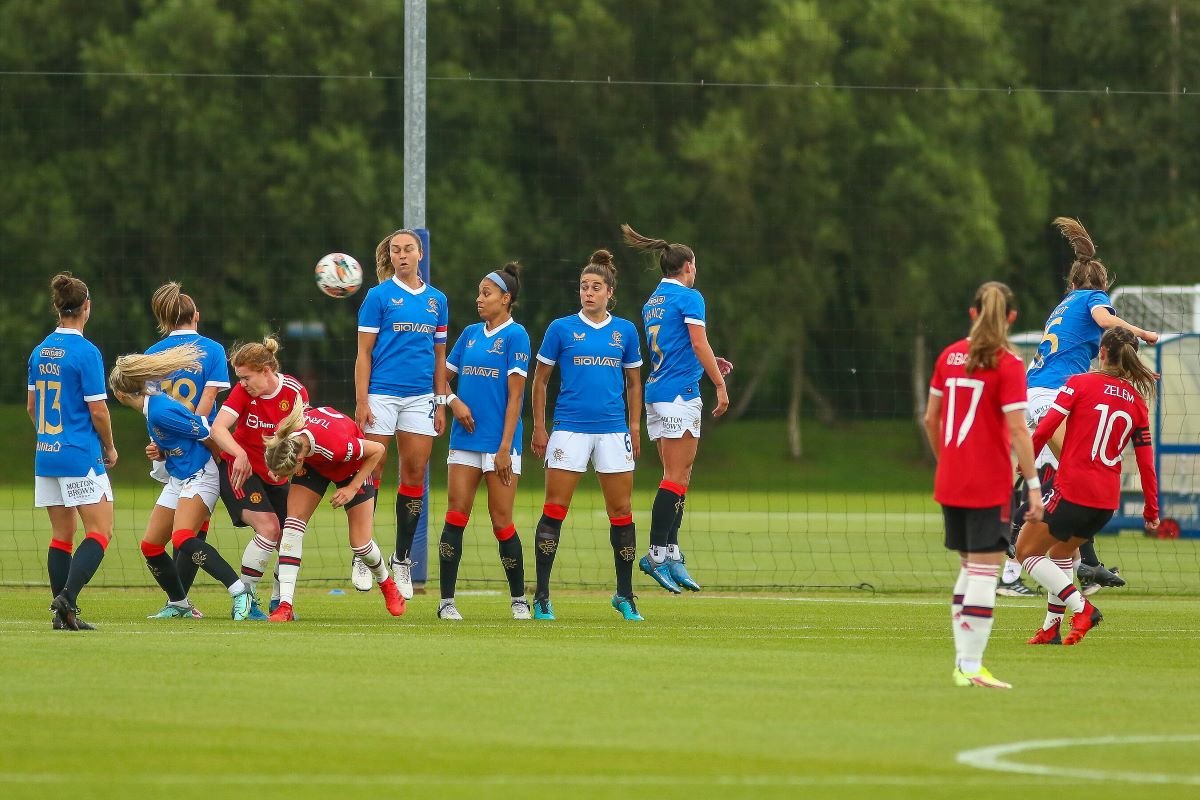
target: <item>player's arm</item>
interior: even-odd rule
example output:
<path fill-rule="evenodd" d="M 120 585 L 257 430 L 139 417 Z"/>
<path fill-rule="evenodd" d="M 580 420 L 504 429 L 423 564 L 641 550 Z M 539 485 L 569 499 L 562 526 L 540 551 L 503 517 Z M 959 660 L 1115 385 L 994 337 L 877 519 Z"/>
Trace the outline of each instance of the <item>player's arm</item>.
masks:
<path fill-rule="evenodd" d="M 707 339 L 706 327 L 701 324 L 686 324 L 692 348 L 703 368 L 706 375 L 716 388 L 717 403 L 711 414 L 715 417 L 719 417 L 724 414 L 729 405 L 729 399 L 723 376 L 714 353 Z"/>
<path fill-rule="evenodd" d="M 103 450 L 105 467 L 112 468 L 117 462 L 118 456 L 113 437 L 110 414 L 105 399 L 97 399 L 87 403 L 93 425 L 100 438 Z"/>
<path fill-rule="evenodd" d="M 627 420 L 633 456 L 635 460 L 640 457 L 640 425 L 643 403 L 643 388 L 641 378 L 640 367 L 628 367 L 623 369 L 627 410 Z"/>
<path fill-rule="evenodd" d="M 381 443 L 360 438 L 359 443 L 363 456 L 362 463 L 349 484 L 338 489 L 331 499 L 331 505 L 336 508 L 346 505 L 356 496 L 365 482 L 386 455 L 386 446 Z"/>
<path fill-rule="evenodd" d="M 31 389 L 27 393 L 27 406 L 26 404 L 27 413 L 36 430 L 37 426 L 37 420 L 35 410 L 35 391 Z"/>
<path fill-rule="evenodd" d="M 935 461 L 940 459 L 940 454 L 942 438 L 941 418 L 942 400 L 942 392 L 931 388 L 927 401 L 926 409 L 923 421 L 926 434 Z"/>
<path fill-rule="evenodd" d="M 1032 444 L 1035 453 L 1040 453 L 1042 448 L 1050 441 L 1059 427 L 1066 419 L 1068 415 L 1056 402 L 1042 418 L 1032 436 Z"/>
<path fill-rule="evenodd" d="M 368 400 L 368 391 L 372 370 L 372 353 L 377 337 L 377 333 L 359 330 L 357 340 L 357 352 L 354 369 L 355 397 L 355 422 L 363 429 L 374 423 L 374 417 L 370 410 Z"/>
<path fill-rule="evenodd" d="M 241 446 L 237 443 L 229 429 L 221 425 L 216 425 L 209 430 L 208 440 L 234 458 L 233 465 L 230 476 L 235 489 L 239 489 L 251 470 L 247 454 Z M 236 479 L 237 474 L 242 476 Z"/>
<path fill-rule="evenodd" d="M 434 343 L 434 386 L 448 390 L 448 384 L 446 362 L 446 345 L 444 340 Z M 440 435 L 445 429 L 445 412 L 443 406 L 435 405 L 434 427 L 436 435 Z M 445 394 L 445 392 L 434 390 L 438 393 Z"/>
<path fill-rule="evenodd" d="M 215 404 L 216 398 L 221 389 L 220 387 L 213 385 L 206 385 L 202 392 L 199 401 L 195 407 L 195 413 L 202 417 L 207 418 Z"/>
<path fill-rule="evenodd" d="M 1148 425 L 1135 429 L 1132 438 L 1137 465 L 1139 470 L 1145 503 L 1143 515 L 1147 530 L 1154 531 L 1159 527 L 1159 521 L 1158 486 L 1153 457 L 1152 439 Z"/>
<path fill-rule="evenodd" d="M 1105 329 L 1120 327 L 1130 331 L 1139 339 L 1149 344 L 1155 344 L 1158 340 L 1159 336 L 1157 332 L 1145 330 L 1124 320 L 1103 306 L 1094 306 L 1090 312 L 1092 317 L 1096 324 Z"/>
<path fill-rule="evenodd" d="M 216 443 L 224 448 L 216 431 L 221 429 L 232 438 L 232 430 L 240 417 L 240 413 L 228 405 L 223 405 L 219 411 L 210 433 Z M 229 471 L 230 484 L 238 491 L 252 472 L 252 468 L 247 457 L 240 461 L 232 451 L 227 450 L 231 455 L 235 455 L 235 459 Z M 244 449 L 237 447 L 242 450 L 242 455 L 245 456 Z"/>
<path fill-rule="evenodd" d="M 1016 456 L 1020 473 L 1025 479 L 1025 484 L 1028 492 L 1029 508 L 1024 519 L 1028 521 L 1041 521 L 1044 512 L 1043 499 L 1035 462 L 1035 448 L 1026 424 L 1024 404 L 1020 407 L 1005 410 L 1005 419 L 1008 429 L 1013 450 Z"/>
<path fill-rule="evenodd" d="M 531 440 L 531 449 L 538 458 L 544 458 L 549 438 L 546 425 L 547 388 L 554 365 L 545 363 L 539 355 L 532 383 L 532 396 L 531 400 L 533 416 L 533 432 Z"/>
<path fill-rule="evenodd" d="M 525 375 L 514 371 L 507 374 L 507 401 L 504 414 L 504 424 L 500 443 L 495 456 L 495 465 L 497 474 L 506 486 L 511 484 L 512 476 L 512 466 L 511 455 L 516 428 L 520 417 L 526 380 Z"/>

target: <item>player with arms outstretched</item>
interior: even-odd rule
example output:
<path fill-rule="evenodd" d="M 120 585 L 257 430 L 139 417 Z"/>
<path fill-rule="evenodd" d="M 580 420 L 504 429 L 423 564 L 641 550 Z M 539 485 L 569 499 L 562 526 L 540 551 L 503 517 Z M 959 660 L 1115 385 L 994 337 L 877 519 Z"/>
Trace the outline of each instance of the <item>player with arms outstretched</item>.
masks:
<path fill-rule="evenodd" d="M 58 327 L 33 349 L 28 361 L 27 411 L 36 431 L 34 506 L 46 509 L 52 528 L 47 560 L 55 630 L 90 630 L 94 627 L 78 617 L 77 597 L 101 564 L 113 533 L 113 494 L 106 469 L 115 466 L 118 457 L 107 407 L 102 356 L 96 347 L 82 335 L 93 308 L 86 283 L 66 272 L 55 275 L 50 284 L 52 305 L 58 319 Z M 83 523 L 87 536 L 72 555 L 77 516 Z"/>
<path fill-rule="evenodd" d="M 405 601 L 384 564 L 381 551 L 373 536 L 375 488 L 370 478 L 372 471 L 385 456 L 386 445 L 365 439 L 361 430 L 352 419 L 330 407 L 310 409 L 295 405 L 287 416 L 277 424 L 272 434 L 265 438 L 264 459 L 275 478 L 291 480 L 280 550 L 280 602 L 270 615 L 270 622 L 294 622 L 294 592 L 302 560 L 303 540 L 307 526 L 331 482 L 337 488 L 330 502 L 334 508 L 345 508 L 349 529 L 349 543 L 354 557 L 359 558 L 377 581 L 389 613 L 397 617 L 405 612 Z"/>
<path fill-rule="evenodd" d="M 538 352 L 532 392 L 534 427 L 530 448 L 545 461 L 546 492 L 543 513 L 536 530 L 537 587 L 534 602 L 534 619 L 555 620 L 549 597 L 549 583 L 563 523 L 580 478 L 591 463 L 599 479 L 609 520 L 617 590 L 610 604 L 625 620 L 642 621 L 632 589 L 633 560 L 637 550 L 631 498 L 636 460 L 640 454 L 641 354 L 635 323 L 610 314 L 618 271 L 609 250 L 596 250 L 582 270 L 579 285 L 581 312 L 554 320 L 547 329 Z M 560 369 L 560 389 L 555 402 L 553 432 L 547 433 L 546 419 L 547 387 L 555 365 Z"/>
<path fill-rule="evenodd" d="M 458 395 L 450 393 L 448 385 L 439 388 L 453 414 L 448 462 L 448 505 L 439 545 L 441 599 L 438 610 L 439 619 L 462 620 L 454 599 L 464 533 L 480 482 L 486 480 L 490 521 L 509 588 L 512 618 L 530 620 L 531 610 L 525 597 L 522 543 L 515 526 L 513 508 L 521 467 L 523 429 L 521 414 L 530 356 L 530 341 L 526 329 L 511 317 L 521 291 L 520 265 L 514 261 L 488 274 L 480 281 L 476 307 L 483 321 L 467 327 L 457 340 L 447 361 L 447 371 L 457 376 Z"/>
<path fill-rule="evenodd" d="M 1095 257 L 1096 247 L 1088 232 L 1076 219 L 1058 216 L 1053 222 L 1072 246 L 1074 257 L 1068 275 L 1068 292 L 1048 317 L 1038 350 L 1028 370 L 1029 402 L 1026 421 L 1031 430 L 1036 427 L 1070 377 L 1087 372 L 1099 349 L 1101 337 L 1108 329 L 1121 328 L 1150 345 L 1158 341 L 1158 334 L 1135 326 L 1117 316 L 1108 293 L 1109 277 L 1106 266 Z M 1125 581 L 1101 564 L 1090 539 L 1081 549 L 1080 581 L 1086 588 L 1105 586 L 1123 586 Z M 1065 431 L 1061 425 L 1036 456 L 1045 492 L 1051 491 Z M 1020 568 L 1015 562 L 1008 562 L 998 591 L 1007 594 L 1029 594 L 1019 580 Z"/>
<path fill-rule="evenodd" d="M 435 395 L 435 388 L 446 385 L 446 352 L 448 309 L 446 295 L 422 280 L 419 269 L 423 244 L 415 231 L 399 229 L 383 239 L 376 248 L 376 272 L 380 283 L 368 291 L 358 313 L 358 347 L 354 370 L 356 402 L 355 420 L 370 440 L 387 445 L 394 435 L 399 457 L 399 484 L 396 502 L 396 547 L 391 559 L 392 572 L 405 599 L 412 599 L 413 542 L 423 508 L 424 484 L 433 441 L 444 429 L 444 395 Z M 376 466 L 373 481 L 378 489 L 384 464 Z M 361 571 L 360 561 L 354 560 L 353 573 Z"/>
<path fill-rule="evenodd" d="M 701 588 L 685 568 L 685 558 L 678 544 L 687 491 L 699 444 L 702 410 L 698 379 L 706 374 L 716 388 L 716 406 L 711 414 L 719 418 L 728 408 L 729 400 L 724 378 L 732 369 L 732 363 L 715 356 L 707 338 L 706 304 L 702 295 L 694 287 L 697 277 L 697 258 L 689 246 L 641 236 L 628 225 L 621 225 L 626 245 L 655 254 L 663 277 L 641 311 L 651 360 L 651 373 L 645 384 L 647 434 L 656 443 L 664 474 L 652 507 L 649 553 L 639 561 L 639 568 L 666 590 L 678 594 L 685 588 L 697 592 Z"/>
<path fill-rule="evenodd" d="M 1006 335 L 1017 314 L 1012 291 L 1004 283 L 987 282 L 978 289 L 969 312 L 972 324 L 969 337 L 951 344 L 937 357 L 923 424 L 937 462 L 934 497 L 943 508 L 946 548 L 960 553 L 960 569 L 952 596 L 952 625 L 957 658 L 952 677 L 957 686 L 1006 689 L 1012 686 L 995 678 L 982 662 L 992 628 L 997 576 L 1010 542 L 1011 453 L 1015 451 L 1021 473 L 1026 477 L 1029 496 L 1028 519 L 1040 519 L 1043 507 L 1029 432 L 1025 424 L 1026 388 L 1023 363 L 1012 351 Z"/>
<path fill-rule="evenodd" d="M 1116 327 L 1106 330 L 1099 345 L 1101 369 L 1070 377 L 1034 431 L 1034 447 L 1042 447 L 1067 423 L 1053 488 L 1047 494 L 1045 522 L 1025 524 L 1017 542 L 1017 556 L 1031 576 L 1050 593 L 1045 622 L 1029 643 L 1075 645 L 1104 618 L 1098 609 L 1075 588 L 1071 577 L 1073 554 L 1107 524 L 1120 504 L 1120 480 L 1124 448 L 1132 440 L 1145 500 L 1143 516 L 1148 530 L 1155 530 L 1159 524 L 1157 480 L 1154 468 L 1146 398 L 1153 397 L 1157 378 L 1137 356 L 1138 338 L 1126 328 Z M 1071 631 L 1064 637 L 1060 636 L 1061 621 L 1067 608 L 1072 612 Z"/>

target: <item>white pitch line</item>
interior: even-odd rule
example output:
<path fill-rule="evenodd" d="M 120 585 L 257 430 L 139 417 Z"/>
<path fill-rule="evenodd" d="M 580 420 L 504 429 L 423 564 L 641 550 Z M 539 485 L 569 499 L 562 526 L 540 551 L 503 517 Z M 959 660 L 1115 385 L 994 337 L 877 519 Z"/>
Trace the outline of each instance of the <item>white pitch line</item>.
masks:
<path fill-rule="evenodd" d="M 1145 735 L 1141 736 L 1111 736 L 1107 737 L 1034 740 L 986 747 L 960 752 L 956 759 L 958 763 L 986 770 L 1050 777 L 1095 780 L 1117 780 L 1131 783 L 1200 785 L 1200 773 L 1164 773 L 1090 769 L 1055 765 L 1026 764 L 1010 760 L 1008 756 L 1036 750 L 1123 745 L 1178 743 L 1200 743 L 1200 735 Z"/>

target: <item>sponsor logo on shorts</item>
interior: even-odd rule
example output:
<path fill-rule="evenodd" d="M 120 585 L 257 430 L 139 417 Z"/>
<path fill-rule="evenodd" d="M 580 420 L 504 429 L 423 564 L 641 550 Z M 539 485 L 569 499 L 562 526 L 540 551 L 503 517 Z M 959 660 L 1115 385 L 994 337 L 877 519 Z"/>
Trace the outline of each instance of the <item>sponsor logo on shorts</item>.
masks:
<path fill-rule="evenodd" d="M 252 492 L 249 496 L 250 502 L 253 504 L 257 504 L 261 503 L 263 499 L 263 495 L 258 492 Z"/>
<path fill-rule="evenodd" d="M 65 483 L 66 495 L 69 499 L 84 499 L 93 495 L 94 482 L 90 478 L 77 481 Z"/>
<path fill-rule="evenodd" d="M 660 418 L 660 422 L 665 433 L 678 433 L 683 431 L 685 427 L 685 421 L 683 417 L 673 416 L 664 416 Z"/>

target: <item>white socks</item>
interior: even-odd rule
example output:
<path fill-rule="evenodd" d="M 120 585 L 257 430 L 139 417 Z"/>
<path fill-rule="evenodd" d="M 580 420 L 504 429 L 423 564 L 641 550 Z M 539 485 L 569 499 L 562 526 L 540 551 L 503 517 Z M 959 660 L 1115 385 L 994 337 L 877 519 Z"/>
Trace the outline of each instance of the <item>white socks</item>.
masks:
<path fill-rule="evenodd" d="M 241 566 L 241 579 L 254 588 L 266 570 L 272 556 L 275 552 L 275 545 L 256 533 L 244 550 Z"/>
<path fill-rule="evenodd" d="M 280 602 L 293 603 L 296 583 L 301 564 L 303 547 L 303 538 L 307 523 L 297 518 L 289 517 L 284 522 L 278 561 L 278 572 L 280 588 Z"/>
<path fill-rule="evenodd" d="M 964 672 L 970 673 L 978 671 L 982 665 L 982 658 L 992 631 L 997 579 L 1000 569 L 999 565 L 966 562 L 967 577 L 961 613 L 955 632 L 958 666 Z"/>
<path fill-rule="evenodd" d="M 381 583 L 388 579 L 388 572 L 384 564 L 381 551 L 376 542 L 372 539 L 365 545 L 351 548 L 354 555 L 358 557 L 371 572 L 377 583 Z"/>

